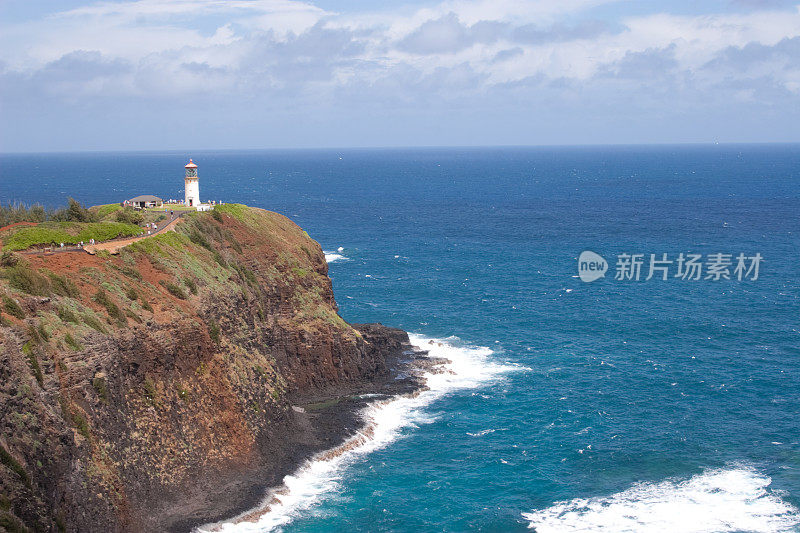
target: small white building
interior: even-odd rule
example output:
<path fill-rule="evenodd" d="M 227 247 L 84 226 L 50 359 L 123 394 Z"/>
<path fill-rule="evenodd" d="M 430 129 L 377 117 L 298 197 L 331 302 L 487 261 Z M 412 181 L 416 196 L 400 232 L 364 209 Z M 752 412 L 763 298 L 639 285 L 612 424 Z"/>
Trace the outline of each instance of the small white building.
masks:
<path fill-rule="evenodd" d="M 149 208 L 161 207 L 163 204 L 163 200 L 160 198 L 153 195 L 141 195 L 125 201 L 123 205 L 127 206 L 131 206 L 138 209 Z"/>

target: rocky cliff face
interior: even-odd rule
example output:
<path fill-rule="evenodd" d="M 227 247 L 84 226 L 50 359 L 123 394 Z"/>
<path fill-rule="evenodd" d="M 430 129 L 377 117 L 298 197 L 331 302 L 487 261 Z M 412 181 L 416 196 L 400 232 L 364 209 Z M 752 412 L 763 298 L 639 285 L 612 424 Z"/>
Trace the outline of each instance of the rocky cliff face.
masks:
<path fill-rule="evenodd" d="M 276 483 L 310 453 L 337 443 L 357 422 L 353 412 L 325 400 L 377 389 L 386 379 L 407 338 L 403 332 L 375 325 L 352 327 L 339 318 L 321 247 L 285 216 L 231 204 L 210 213 L 190 214 L 173 232 L 151 237 L 124 249 L 119 256 L 93 256 L 80 252 L 49 255 L 4 256 L 0 279 L 2 322 L 0 341 L 0 527 L 12 531 L 130 531 L 185 530 L 199 523 L 228 516 L 260 498 L 265 487 Z"/>

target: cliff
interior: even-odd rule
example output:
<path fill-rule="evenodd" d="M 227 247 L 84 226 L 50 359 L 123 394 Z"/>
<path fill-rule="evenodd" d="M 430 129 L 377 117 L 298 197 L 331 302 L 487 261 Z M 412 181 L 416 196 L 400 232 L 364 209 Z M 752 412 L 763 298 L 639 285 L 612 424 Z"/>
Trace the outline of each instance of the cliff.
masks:
<path fill-rule="evenodd" d="M 258 501 L 266 487 L 273 485 L 311 453 L 339 443 L 357 424 L 354 394 L 400 388 L 390 372 L 408 340 L 404 332 L 377 325 L 353 327 L 339 317 L 321 246 L 282 215 L 239 205 L 226 205 L 210 213 L 191 213 L 173 231 L 143 239 L 113 256 L 103 253 L 3 254 L 0 272 L 0 351 L 0 531 L 181 531 L 203 522 L 227 517 Z"/>

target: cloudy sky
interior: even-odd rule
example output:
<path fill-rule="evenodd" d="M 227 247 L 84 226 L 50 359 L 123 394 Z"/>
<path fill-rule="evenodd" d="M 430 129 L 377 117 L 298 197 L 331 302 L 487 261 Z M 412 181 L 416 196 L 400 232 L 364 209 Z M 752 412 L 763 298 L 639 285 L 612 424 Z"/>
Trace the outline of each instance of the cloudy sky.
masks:
<path fill-rule="evenodd" d="M 0 151 L 102 150 L 632 143 L 800 141 L 800 3 L 777 0 L 629 1 L 597 0 L 457 0 L 433 1 L 155 0 L 84 2 L 72 0 L 0 0 Z"/>

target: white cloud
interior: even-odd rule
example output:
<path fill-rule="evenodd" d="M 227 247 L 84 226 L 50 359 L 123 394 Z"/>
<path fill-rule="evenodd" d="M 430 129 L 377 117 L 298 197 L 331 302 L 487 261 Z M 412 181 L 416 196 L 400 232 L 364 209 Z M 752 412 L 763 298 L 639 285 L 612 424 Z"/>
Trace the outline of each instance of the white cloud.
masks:
<path fill-rule="evenodd" d="M 344 107 L 367 105 L 392 109 L 401 104 L 416 108 L 443 101 L 488 108 L 543 102 L 554 107 L 596 102 L 603 105 L 652 106 L 680 95 L 682 106 L 704 105 L 716 98 L 753 101 L 796 97 L 800 88 L 800 65 L 788 59 L 795 49 L 781 43 L 800 37 L 800 9 L 765 9 L 742 13 L 681 15 L 659 12 L 607 21 L 594 18 L 595 9 L 614 0 L 448 0 L 415 9 L 409 8 L 342 14 L 326 11 L 308 2 L 285 0 L 139 0 L 132 2 L 101 2 L 54 14 L 42 20 L 0 27 L 0 60 L 5 100 L 45 98 L 89 105 L 92 99 L 138 98 L 144 101 L 180 101 L 200 95 L 228 103 L 243 100 L 249 107 L 286 108 L 287 104 Z M 737 52 L 756 46 L 764 59 L 758 63 Z"/>

